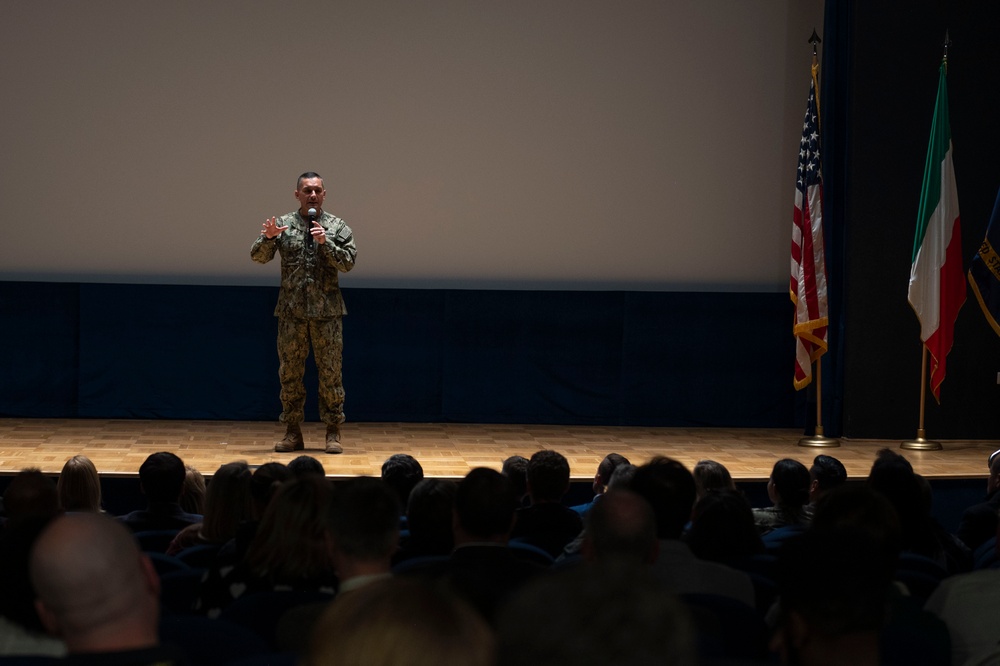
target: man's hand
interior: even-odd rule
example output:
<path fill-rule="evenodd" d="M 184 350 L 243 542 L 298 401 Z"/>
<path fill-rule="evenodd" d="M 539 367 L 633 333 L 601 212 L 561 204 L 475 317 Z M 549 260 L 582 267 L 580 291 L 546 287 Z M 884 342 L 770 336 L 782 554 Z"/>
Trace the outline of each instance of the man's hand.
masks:
<path fill-rule="evenodd" d="M 274 238 L 284 231 L 288 229 L 288 226 L 278 226 L 276 217 L 271 217 L 270 219 L 266 219 L 262 226 L 262 235 L 267 238 L 270 239 Z"/>
<path fill-rule="evenodd" d="M 312 223 L 313 227 L 309 230 L 317 244 L 325 244 L 326 240 L 325 229 L 318 223 L 320 222 L 314 220 Z"/>

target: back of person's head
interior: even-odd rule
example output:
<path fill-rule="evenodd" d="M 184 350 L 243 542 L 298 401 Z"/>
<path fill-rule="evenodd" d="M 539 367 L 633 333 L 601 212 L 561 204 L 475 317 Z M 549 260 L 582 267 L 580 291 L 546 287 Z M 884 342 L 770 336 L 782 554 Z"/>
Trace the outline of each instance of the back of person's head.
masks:
<path fill-rule="evenodd" d="M 194 514 L 203 514 L 205 510 L 205 500 L 207 489 L 204 477 L 200 471 L 191 465 L 185 465 L 185 477 L 179 501 L 182 509 L 186 512 Z"/>
<path fill-rule="evenodd" d="M 776 494 L 776 505 L 786 507 L 800 507 L 808 503 L 809 499 L 810 476 L 808 469 L 799 461 L 788 458 L 778 460 L 774 465 L 770 477 L 770 481 Z"/>
<path fill-rule="evenodd" d="M 829 653 L 840 639 L 868 634 L 871 657 L 877 657 L 878 645 L 877 636 L 885 620 L 893 571 L 881 559 L 871 557 L 872 550 L 877 547 L 866 532 L 849 528 L 817 529 L 813 527 L 785 543 L 779 553 L 775 570 L 779 600 L 778 645 L 787 663 L 803 664 L 816 663 L 813 655 Z"/>
<path fill-rule="evenodd" d="M 376 561 L 391 557 L 398 545 L 401 509 L 395 492 L 379 479 L 370 477 L 356 477 L 338 483 L 331 504 L 330 523 L 334 546 L 341 555 L 357 560 Z"/>
<path fill-rule="evenodd" d="M 150 647 L 157 643 L 158 601 L 159 585 L 155 571 L 125 526 L 104 515 L 92 513 L 76 513 L 59 516 L 48 525 L 35 542 L 30 559 L 31 578 L 37 592 L 39 613 L 49 632 L 63 638 L 71 652 L 99 652 Z"/>
<path fill-rule="evenodd" d="M 763 553 L 764 545 L 754 521 L 753 510 L 747 498 L 740 491 L 729 489 L 717 489 L 706 492 L 696 503 L 693 510 L 691 525 L 686 537 L 687 542 L 693 553 L 701 559 L 728 564 L 736 564 L 755 554 Z"/>
<path fill-rule="evenodd" d="M 601 500 L 587 513 L 583 549 L 584 557 L 589 560 L 628 562 L 637 565 L 650 564 L 655 560 L 658 550 L 655 514 L 648 502 L 632 491 L 619 489 L 608 491 Z"/>
<path fill-rule="evenodd" d="M 473 468 L 458 484 L 455 497 L 455 517 L 458 528 L 471 537 L 492 538 L 508 534 L 512 528 L 517 502 L 507 479 L 497 471 L 487 468 Z"/>
<path fill-rule="evenodd" d="M 606 487 L 609 483 L 613 473 L 620 466 L 626 464 L 630 464 L 630 461 L 623 455 L 616 453 L 611 453 L 606 455 L 598 465 L 595 482 L 600 484 Z"/>
<path fill-rule="evenodd" d="M 415 486 L 410 494 L 407 512 L 407 525 L 411 539 L 426 545 L 433 544 L 439 545 L 442 554 L 450 552 L 453 545 L 452 518 L 458 484 L 452 480 L 428 478 L 422 480 Z"/>
<path fill-rule="evenodd" d="M 694 630 L 688 614 L 680 601 L 648 567 L 593 563 L 538 578 L 522 587 L 501 611 L 497 625 L 497 666 L 563 666 L 569 664 L 608 664 L 694 666 L 698 661 Z"/>
<path fill-rule="evenodd" d="M 246 554 L 246 562 L 251 573 L 278 583 L 317 577 L 332 571 L 333 563 L 330 547 L 329 513 L 333 488 L 327 479 L 314 475 L 307 475 L 287 481 L 279 487 L 264 513 L 259 526 Z"/>
<path fill-rule="evenodd" d="M 406 577 L 377 581 L 337 598 L 323 613 L 314 628 L 308 654 L 303 663 L 307 666 L 321 666 L 334 663 L 343 666 L 440 666 L 452 664 L 470 666 L 491 666 L 494 662 L 494 637 L 488 625 L 472 608 L 440 587 L 433 587 L 418 579 Z"/>
<path fill-rule="evenodd" d="M 848 483 L 823 494 L 816 503 L 811 523 L 813 529 L 830 531 L 843 530 L 864 532 L 876 547 L 871 554 L 872 557 L 882 557 L 888 568 L 895 568 L 902 545 L 901 526 L 896 512 L 888 499 L 865 483 Z"/>
<path fill-rule="evenodd" d="M 868 480 L 869 486 L 887 498 L 898 514 L 905 541 L 924 528 L 928 519 L 924 493 L 910 463 L 904 457 L 889 449 L 882 449 L 877 454 L 869 473 Z"/>
<path fill-rule="evenodd" d="M 630 463 L 626 463 L 616 467 L 609 480 L 607 486 L 607 490 L 622 489 L 628 489 L 634 476 L 638 466 Z"/>
<path fill-rule="evenodd" d="M 519 455 L 507 457 L 502 463 L 501 473 L 508 478 L 511 487 L 515 495 L 519 499 L 524 498 L 527 494 L 527 475 L 528 459 Z"/>
<path fill-rule="evenodd" d="M 693 475 L 681 462 L 659 455 L 638 468 L 635 473 L 629 488 L 644 498 L 652 507 L 656 516 L 658 539 L 674 539 L 679 538 L 690 517 L 696 495 L 696 488 Z"/>
<path fill-rule="evenodd" d="M 250 482 L 253 475 L 246 461 L 236 461 L 221 465 L 212 477 L 207 486 L 204 518 L 201 530 L 203 538 L 213 543 L 224 543 L 235 536 L 239 524 L 251 516 Z"/>
<path fill-rule="evenodd" d="M 184 462 L 175 454 L 168 452 L 157 452 L 148 456 L 139 468 L 139 478 L 142 489 L 149 502 L 178 502 L 185 480 L 186 470 Z"/>
<path fill-rule="evenodd" d="M 559 502 L 568 490 L 570 477 L 570 469 L 568 461 L 562 454 L 551 450 L 542 450 L 533 454 L 528 463 L 527 472 L 528 491 L 533 502 Z"/>
<path fill-rule="evenodd" d="M 296 457 L 287 464 L 287 468 L 292 475 L 296 477 L 301 477 L 307 475 L 313 475 L 325 478 L 325 469 L 322 463 L 312 456 L 303 454 Z"/>
<path fill-rule="evenodd" d="M 810 469 L 811 489 L 815 488 L 814 495 L 827 491 L 844 484 L 847 480 L 847 474 L 845 466 L 838 459 L 828 455 L 821 454 L 816 456 Z"/>
<path fill-rule="evenodd" d="M 418 460 L 411 455 L 399 453 L 391 456 L 384 461 L 381 468 L 381 480 L 396 493 L 400 506 L 405 508 L 408 503 L 410 494 L 415 485 L 423 479 L 423 469 Z"/>
<path fill-rule="evenodd" d="M 60 512 L 59 496 L 56 482 L 36 468 L 26 468 L 17 473 L 12 479 L 5 490 L 3 496 L 5 513 L 9 521 L 14 522 L 32 516 L 52 516 Z"/>
<path fill-rule="evenodd" d="M 276 462 L 270 462 L 261 465 L 253 472 L 250 484 L 250 492 L 253 508 L 253 516 L 256 520 L 260 519 L 281 483 L 293 478 L 293 474 L 284 464 Z"/>
<path fill-rule="evenodd" d="M 698 498 L 711 490 L 729 489 L 735 491 L 735 484 L 729 471 L 724 465 L 715 460 L 700 460 L 694 467 L 692 472 L 696 485 Z"/>
<path fill-rule="evenodd" d="M 77 455 L 68 459 L 61 470 L 57 483 L 57 488 L 60 504 L 64 511 L 86 511 L 97 512 L 101 510 L 101 485 L 97 469 L 90 459 L 82 455 Z"/>

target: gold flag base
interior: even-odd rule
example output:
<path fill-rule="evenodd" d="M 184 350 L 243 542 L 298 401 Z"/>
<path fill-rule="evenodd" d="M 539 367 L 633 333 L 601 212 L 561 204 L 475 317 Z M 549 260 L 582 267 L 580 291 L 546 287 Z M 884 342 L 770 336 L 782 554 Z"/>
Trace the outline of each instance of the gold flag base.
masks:
<path fill-rule="evenodd" d="M 900 448 L 908 450 L 930 451 L 935 450 L 942 450 L 943 448 L 940 442 L 928 440 L 924 437 L 925 433 L 923 428 L 918 428 L 917 437 L 913 440 L 908 440 L 901 443 Z"/>
<path fill-rule="evenodd" d="M 825 437 L 822 425 L 815 426 L 815 434 L 810 437 L 807 436 L 800 439 L 797 446 L 816 448 L 831 448 L 840 446 L 840 440 L 836 438 L 831 438 Z"/>

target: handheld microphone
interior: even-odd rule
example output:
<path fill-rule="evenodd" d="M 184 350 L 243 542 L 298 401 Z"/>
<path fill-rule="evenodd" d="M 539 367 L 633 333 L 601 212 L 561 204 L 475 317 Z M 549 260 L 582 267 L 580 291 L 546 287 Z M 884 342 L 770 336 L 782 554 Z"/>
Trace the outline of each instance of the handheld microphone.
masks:
<path fill-rule="evenodd" d="M 306 244 L 311 245 L 314 241 L 312 234 L 312 229 L 317 217 L 318 212 L 316 208 L 310 207 L 307 212 L 309 222 L 308 227 L 306 234 Z"/>

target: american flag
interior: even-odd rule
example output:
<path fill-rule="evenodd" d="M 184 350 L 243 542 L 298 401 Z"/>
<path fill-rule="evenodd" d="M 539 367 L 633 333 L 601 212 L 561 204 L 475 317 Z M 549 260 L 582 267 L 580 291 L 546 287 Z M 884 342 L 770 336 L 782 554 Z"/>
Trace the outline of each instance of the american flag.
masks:
<path fill-rule="evenodd" d="M 822 218 L 822 185 L 819 132 L 819 113 L 816 95 L 818 66 L 814 64 L 800 145 L 793 218 L 791 261 L 790 297 L 795 306 L 793 333 L 796 339 L 796 353 L 794 383 L 795 389 L 802 389 L 812 381 L 812 363 L 827 351 L 828 306 Z"/>

